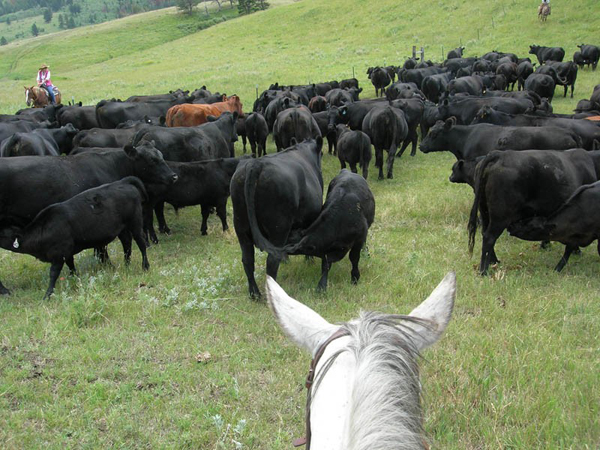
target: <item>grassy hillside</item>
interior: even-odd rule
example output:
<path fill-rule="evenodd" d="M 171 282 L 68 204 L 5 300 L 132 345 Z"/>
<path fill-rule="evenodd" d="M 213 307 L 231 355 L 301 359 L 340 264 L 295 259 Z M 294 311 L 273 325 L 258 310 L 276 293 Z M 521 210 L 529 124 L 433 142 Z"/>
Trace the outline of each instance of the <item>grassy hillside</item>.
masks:
<path fill-rule="evenodd" d="M 440 61 L 442 53 L 462 43 L 468 55 L 478 55 L 494 48 L 526 55 L 530 44 L 563 46 L 570 58 L 578 43 L 595 41 L 600 18 L 588 13 L 595 7 L 592 0 L 573 1 L 568 7 L 557 5 L 548 24 L 539 24 L 535 4 L 516 3 L 510 6 L 500 2 L 471 2 L 456 0 L 441 3 L 435 8 L 419 8 L 411 1 L 385 1 L 379 2 L 306 0 L 284 7 L 262 12 L 185 37 L 174 18 L 158 13 L 158 22 L 135 16 L 122 20 L 11 46 L 0 48 L 0 80 L 7 78 L 15 81 L 3 83 L 6 94 L 0 103 L 2 111 L 22 106 L 22 82 L 33 80 L 39 63 L 51 55 L 54 78 L 67 97 L 90 103 L 106 97 L 127 96 L 132 91 L 154 93 L 180 87 L 193 88 L 203 84 L 228 93 L 238 92 L 245 103 L 255 100 L 255 85 L 260 89 L 274 81 L 297 84 L 352 76 L 353 67 L 359 79 L 366 81 L 365 69 L 371 65 L 400 63 L 410 52 L 412 45 L 425 47 L 426 57 Z M 582 74 L 577 90 L 580 96 L 588 96 L 595 80 Z"/>
<path fill-rule="evenodd" d="M 120 244 L 111 244 L 112 267 L 101 267 L 87 251 L 75 257 L 80 276 L 63 275 L 52 300 L 40 301 L 47 284 L 47 265 L 27 257 L 0 251 L 0 277 L 14 295 L 0 300 L 0 448 L 110 448 L 289 449 L 293 438 L 304 434 L 304 380 L 310 358 L 285 339 L 265 304 L 250 301 L 234 229 L 222 233 L 218 219 L 210 217 L 208 236 L 199 236 L 200 208 L 186 208 L 176 216 L 168 207 L 167 219 L 174 233 L 149 250 L 150 272 L 142 273 L 137 249 L 130 268 L 123 266 Z M 278 279 L 287 291 L 334 323 L 355 317 L 359 309 L 406 313 L 424 299 L 449 269 L 457 271 L 458 293 L 454 316 L 446 335 L 422 360 L 426 431 L 434 449 L 591 449 L 600 446 L 600 355 L 599 259 L 594 247 L 586 249 L 558 275 L 552 270 L 563 251 L 557 243 L 550 250 L 503 235 L 495 248 L 502 263 L 485 279 L 475 273 L 479 257 L 467 254 L 466 224 L 473 196 L 469 186 L 449 184 L 451 154 L 419 154 L 396 161 L 394 180 L 368 180 L 377 201 L 376 217 L 360 264 L 362 277 L 357 287 L 350 284 L 350 265 L 347 259 L 332 266 L 327 294 L 315 293 L 321 265 L 296 256 L 281 266 Z M 368 95 L 375 94 L 364 74 L 368 65 L 403 61 L 413 44 L 426 47 L 426 57 L 440 60 L 442 51 L 463 43 L 470 55 L 496 49 L 526 54 L 529 44 L 562 45 L 570 55 L 578 42 L 594 43 L 600 22 L 591 0 L 555 6 L 548 24 L 537 23 L 536 4 L 451 0 L 434 6 L 422 1 L 306 0 L 221 24 L 182 38 L 172 20 L 157 14 L 155 27 L 132 18 L 0 48 L 0 112 L 22 108 L 22 85 L 33 80 L 39 61 L 49 62 L 66 97 L 92 103 L 102 98 L 201 86 L 241 95 L 248 110 L 256 92 L 272 82 L 303 83 L 351 76 L 353 66 Z M 580 71 L 575 100 L 556 98 L 555 109 L 568 111 L 579 97 L 588 97 L 600 73 Z M 340 170 L 335 157 L 323 155 L 324 180 L 327 184 Z M 265 254 L 257 256 L 258 285 L 264 282 Z"/>

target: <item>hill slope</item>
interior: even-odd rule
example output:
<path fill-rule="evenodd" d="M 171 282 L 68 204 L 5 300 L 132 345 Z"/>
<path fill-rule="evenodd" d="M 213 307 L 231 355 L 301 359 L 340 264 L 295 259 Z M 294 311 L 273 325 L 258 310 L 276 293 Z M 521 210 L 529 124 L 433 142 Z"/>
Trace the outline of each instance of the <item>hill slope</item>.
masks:
<path fill-rule="evenodd" d="M 194 88 L 205 83 L 211 89 L 240 94 L 245 104 L 255 99 L 255 87 L 262 89 L 274 81 L 297 84 L 352 76 L 353 67 L 358 78 L 365 81 L 365 67 L 376 64 L 397 64 L 409 55 L 412 45 L 425 46 L 426 58 L 440 60 L 443 53 L 462 43 L 468 55 L 477 55 L 493 49 L 526 54 L 530 44 L 564 46 L 569 59 L 579 43 L 596 43 L 595 31 L 600 28 L 600 17 L 588 14 L 595 6 L 594 0 L 581 0 L 571 3 L 568 11 L 561 4 L 555 7 L 550 20 L 545 24 L 538 23 L 535 2 L 517 3 L 508 7 L 499 2 L 451 0 L 433 8 L 426 2 L 386 0 L 375 3 L 358 0 L 306 0 L 230 21 L 185 37 L 174 18 L 148 22 L 148 15 L 140 15 L 107 24 L 61 33 L 43 40 L 38 39 L 0 49 L 0 77 L 5 92 L 11 92 L 0 105 L 3 111 L 20 106 L 22 84 L 33 79 L 38 65 L 42 60 L 52 64 L 56 82 L 66 95 L 88 103 L 107 97 L 126 96 L 132 93 L 156 93 L 177 87 Z M 582 86 L 577 91 L 584 96 L 590 95 Z"/>

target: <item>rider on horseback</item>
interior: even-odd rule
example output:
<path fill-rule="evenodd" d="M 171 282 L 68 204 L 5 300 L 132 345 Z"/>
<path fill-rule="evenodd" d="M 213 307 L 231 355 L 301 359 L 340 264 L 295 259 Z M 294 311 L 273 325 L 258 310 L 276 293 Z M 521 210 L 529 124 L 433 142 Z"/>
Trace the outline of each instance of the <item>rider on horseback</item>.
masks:
<path fill-rule="evenodd" d="M 37 82 L 38 86 L 46 90 L 51 100 L 52 104 L 56 104 L 56 101 L 54 91 L 54 87 L 51 81 L 50 76 L 49 66 L 43 63 L 38 72 L 37 77 Z"/>
<path fill-rule="evenodd" d="M 548 10 L 548 15 L 550 15 L 551 11 L 550 0 L 542 0 L 542 2 L 539 7 L 538 10 L 538 15 L 540 15 L 545 4 Z"/>

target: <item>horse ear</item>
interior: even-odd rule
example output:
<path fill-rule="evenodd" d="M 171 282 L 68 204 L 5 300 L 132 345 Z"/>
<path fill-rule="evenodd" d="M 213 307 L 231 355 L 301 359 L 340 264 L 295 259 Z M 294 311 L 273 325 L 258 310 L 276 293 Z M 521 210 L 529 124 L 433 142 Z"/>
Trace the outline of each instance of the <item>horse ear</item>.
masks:
<path fill-rule="evenodd" d="M 338 327 L 329 323 L 317 313 L 305 305 L 288 296 L 278 283 L 267 275 L 266 286 L 267 299 L 270 308 L 274 314 L 278 323 L 286 335 L 299 346 L 306 349 L 314 356 L 321 343 L 334 333 Z"/>
<path fill-rule="evenodd" d="M 411 312 L 409 316 L 418 319 L 418 322 L 406 322 L 406 326 L 412 329 L 412 335 L 413 341 L 420 351 L 432 345 L 439 340 L 446 328 L 450 319 L 454 304 L 456 289 L 456 276 L 454 272 L 449 272 L 426 300 Z"/>

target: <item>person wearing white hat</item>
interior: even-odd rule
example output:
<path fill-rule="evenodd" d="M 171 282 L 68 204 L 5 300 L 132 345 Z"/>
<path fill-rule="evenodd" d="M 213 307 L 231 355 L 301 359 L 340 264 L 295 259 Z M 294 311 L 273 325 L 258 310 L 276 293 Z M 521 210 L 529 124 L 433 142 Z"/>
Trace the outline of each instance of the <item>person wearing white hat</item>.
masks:
<path fill-rule="evenodd" d="M 50 78 L 50 72 L 48 64 L 42 64 L 38 72 L 37 79 L 37 83 L 39 87 L 45 89 L 48 93 L 52 104 L 56 104 L 55 94 L 53 89 L 54 87 Z"/>

